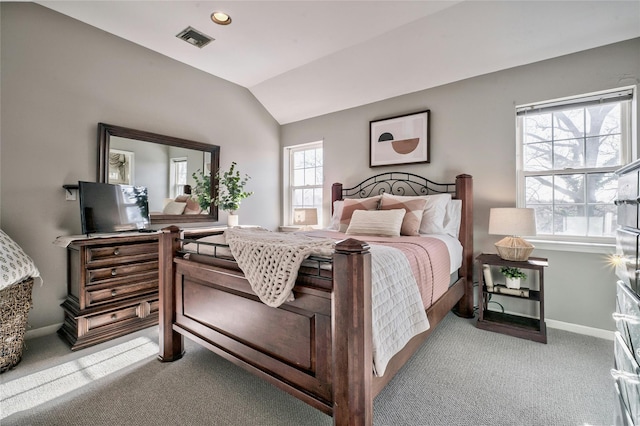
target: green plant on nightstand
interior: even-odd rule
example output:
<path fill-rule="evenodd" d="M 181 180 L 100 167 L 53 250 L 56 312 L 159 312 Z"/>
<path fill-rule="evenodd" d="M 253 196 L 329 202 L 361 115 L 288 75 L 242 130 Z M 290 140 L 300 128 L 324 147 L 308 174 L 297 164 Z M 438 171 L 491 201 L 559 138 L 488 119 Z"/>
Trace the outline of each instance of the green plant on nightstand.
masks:
<path fill-rule="evenodd" d="M 506 287 L 508 288 L 519 289 L 521 280 L 526 280 L 527 277 L 525 273 L 516 267 L 507 267 L 505 266 L 500 269 L 500 272 L 505 276 L 506 280 Z"/>

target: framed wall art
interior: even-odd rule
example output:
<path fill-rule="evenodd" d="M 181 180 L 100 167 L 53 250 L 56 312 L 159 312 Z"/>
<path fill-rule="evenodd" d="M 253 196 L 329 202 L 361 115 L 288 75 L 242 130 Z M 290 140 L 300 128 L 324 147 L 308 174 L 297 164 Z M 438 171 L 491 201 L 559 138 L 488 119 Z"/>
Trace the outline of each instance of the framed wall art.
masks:
<path fill-rule="evenodd" d="M 110 149 L 109 154 L 108 183 L 115 184 L 134 185 L 133 178 L 134 156 L 133 152 L 114 149 Z"/>
<path fill-rule="evenodd" d="M 370 121 L 370 167 L 417 163 L 430 163 L 430 138 L 429 134 L 430 118 L 430 110 L 378 120 Z"/>

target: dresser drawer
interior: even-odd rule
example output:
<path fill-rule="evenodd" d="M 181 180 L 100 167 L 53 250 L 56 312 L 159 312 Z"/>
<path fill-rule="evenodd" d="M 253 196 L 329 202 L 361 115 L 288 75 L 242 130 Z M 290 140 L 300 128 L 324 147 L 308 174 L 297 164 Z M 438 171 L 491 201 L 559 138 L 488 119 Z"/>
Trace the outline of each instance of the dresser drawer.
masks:
<path fill-rule="evenodd" d="M 614 354 L 615 368 L 611 370 L 611 374 L 615 379 L 619 389 L 620 394 L 625 405 L 634 424 L 640 424 L 640 368 L 625 343 L 619 332 L 615 332 Z"/>
<path fill-rule="evenodd" d="M 133 322 L 145 319 L 148 317 L 157 316 L 158 312 L 157 306 L 158 302 L 156 299 L 152 301 L 144 301 L 140 303 L 112 311 L 86 317 L 86 333 L 101 331 L 105 329 L 115 327 L 120 324 Z M 155 305 L 155 311 L 153 308 Z"/>
<path fill-rule="evenodd" d="M 158 291 L 158 277 L 156 273 L 147 278 L 150 279 L 133 282 L 128 282 L 125 284 L 116 284 L 105 286 L 97 286 L 89 288 L 85 291 L 86 303 L 86 307 L 92 307 L 98 304 L 108 302 L 112 302 L 132 297 L 150 293 Z"/>
<path fill-rule="evenodd" d="M 618 213 L 618 225 L 636 228 L 638 228 L 638 210 L 639 206 L 638 202 L 639 190 L 638 178 L 639 180 L 638 170 L 630 173 L 620 176 L 618 180 L 618 197 L 616 202 Z"/>
<path fill-rule="evenodd" d="M 107 265 L 148 260 L 158 259 L 158 244 L 155 242 L 139 243 L 111 245 L 105 246 L 89 247 L 86 251 L 86 260 L 87 266 Z"/>
<path fill-rule="evenodd" d="M 615 383 L 614 410 L 614 418 L 613 425 L 618 426 L 634 426 L 634 425 L 631 419 L 631 416 L 622 397 L 620 393 L 619 387 L 617 383 Z"/>
<path fill-rule="evenodd" d="M 639 268 L 638 259 L 638 250 L 639 234 L 618 228 L 617 235 L 617 249 L 622 251 L 622 261 L 620 267 L 616 268 L 616 274 L 618 278 L 630 287 L 634 291 L 638 293 L 640 289 L 638 281 Z"/>
<path fill-rule="evenodd" d="M 616 311 L 613 315 L 617 329 L 620 333 L 622 338 L 629 349 L 632 353 L 636 361 L 640 364 L 640 298 L 634 293 L 622 281 L 618 281 L 617 286 L 616 307 Z"/>
<path fill-rule="evenodd" d="M 159 262 L 156 259 L 155 261 L 143 262 L 128 264 L 115 265 L 102 268 L 94 268 L 87 270 L 86 277 L 86 285 L 94 285 L 102 283 L 108 280 L 126 279 L 130 280 L 135 279 L 137 275 L 145 274 L 146 276 L 150 272 L 155 272 L 157 278 Z"/>

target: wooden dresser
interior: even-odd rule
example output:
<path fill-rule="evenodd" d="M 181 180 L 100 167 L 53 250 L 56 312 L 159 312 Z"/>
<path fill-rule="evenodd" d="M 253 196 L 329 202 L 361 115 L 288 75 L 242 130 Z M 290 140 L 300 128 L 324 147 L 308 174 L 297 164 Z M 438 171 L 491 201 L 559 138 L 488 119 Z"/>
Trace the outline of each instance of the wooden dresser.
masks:
<path fill-rule="evenodd" d="M 71 344 L 72 351 L 89 346 L 157 324 L 158 320 L 158 234 L 137 234 L 104 238 L 93 238 L 73 240 L 68 246 L 68 295 L 62 306 L 65 316 L 64 322 L 58 333 Z"/>
<path fill-rule="evenodd" d="M 615 380 L 615 408 L 614 425 L 640 425 L 640 257 L 640 160 L 618 170 L 618 196 L 616 201 L 618 214 L 617 251 L 622 257 L 616 268 L 618 277 L 616 299 L 616 311 L 613 315 L 616 325 L 614 348 L 614 368 L 610 371 Z"/>

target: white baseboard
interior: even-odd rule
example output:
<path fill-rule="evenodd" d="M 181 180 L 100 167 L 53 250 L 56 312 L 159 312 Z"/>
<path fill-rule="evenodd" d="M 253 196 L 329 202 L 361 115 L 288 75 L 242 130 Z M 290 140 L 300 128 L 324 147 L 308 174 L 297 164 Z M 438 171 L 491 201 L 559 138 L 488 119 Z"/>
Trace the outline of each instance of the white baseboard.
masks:
<path fill-rule="evenodd" d="M 49 326 L 43 327 L 37 329 L 27 330 L 25 334 L 25 340 L 41 337 L 47 335 L 56 333 L 58 329 L 62 326 L 62 322 L 58 324 L 54 324 Z"/>
<path fill-rule="evenodd" d="M 614 331 L 612 331 L 594 328 L 576 324 L 568 323 L 555 320 L 547 319 L 545 320 L 547 327 L 576 333 L 605 339 L 613 341 L 615 336 Z"/>
<path fill-rule="evenodd" d="M 552 328 L 576 333 L 605 339 L 613 341 L 615 338 L 615 331 L 594 328 L 581 325 L 554 320 L 547 318 L 546 317 L 545 322 L 548 328 Z M 531 318 L 535 318 L 535 317 L 520 313 L 509 311 L 505 311 L 505 313 Z"/>

